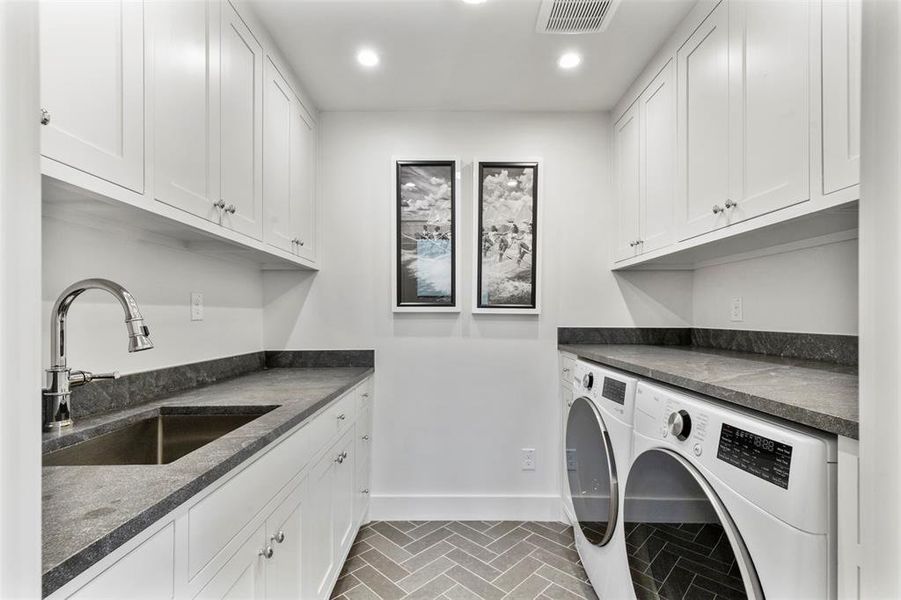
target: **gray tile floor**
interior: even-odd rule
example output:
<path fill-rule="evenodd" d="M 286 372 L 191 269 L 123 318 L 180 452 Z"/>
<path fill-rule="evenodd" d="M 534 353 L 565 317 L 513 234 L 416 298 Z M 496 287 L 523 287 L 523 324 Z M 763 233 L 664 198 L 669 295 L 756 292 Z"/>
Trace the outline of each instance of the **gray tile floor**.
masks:
<path fill-rule="evenodd" d="M 353 546 L 332 594 L 334 600 L 398 600 L 402 599 L 475 600 L 527 599 L 596 600 L 596 596 L 579 561 L 570 527 L 561 523 L 539 522 L 432 521 L 424 522 L 392 521 L 372 523 L 362 528 Z"/>

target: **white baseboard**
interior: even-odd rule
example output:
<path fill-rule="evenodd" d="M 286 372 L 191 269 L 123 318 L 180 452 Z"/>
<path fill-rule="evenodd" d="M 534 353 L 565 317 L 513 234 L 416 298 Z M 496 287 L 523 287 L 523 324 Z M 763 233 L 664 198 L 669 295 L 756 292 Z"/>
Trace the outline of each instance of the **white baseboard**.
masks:
<path fill-rule="evenodd" d="M 374 521 L 383 520 L 469 520 L 560 521 L 564 518 L 560 496 L 498 496 L 476 495 L 413 495 L 409 496 L 389 495 L 372 495 L 368 518 Z"/>

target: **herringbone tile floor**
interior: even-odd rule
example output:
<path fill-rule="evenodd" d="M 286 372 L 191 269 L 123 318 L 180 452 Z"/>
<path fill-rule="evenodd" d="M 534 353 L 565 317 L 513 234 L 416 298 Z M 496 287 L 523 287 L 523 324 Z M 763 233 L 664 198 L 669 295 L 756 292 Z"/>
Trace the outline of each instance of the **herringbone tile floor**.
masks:
<path fill-rule="evenodd" d="M 435 521 L 421 522 L 393 521 L 372 523 L 362 528 L 353 546 L 332 594 L 333 600 L 479 600 L 526 599 L 597 600 L 579 560 L 570 526 L 559 523 L 459 521 Z"/>

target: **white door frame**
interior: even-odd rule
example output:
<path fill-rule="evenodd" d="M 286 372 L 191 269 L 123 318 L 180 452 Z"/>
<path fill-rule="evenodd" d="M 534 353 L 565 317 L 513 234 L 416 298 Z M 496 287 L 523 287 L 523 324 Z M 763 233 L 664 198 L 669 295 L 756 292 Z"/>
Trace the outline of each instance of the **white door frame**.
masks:
<path fill-rule="evenodd" d="M 4 85 L 0 87 L 0 171 L 0 331 L 0 395 L 3 415 L 0 421 L 0 598 L 41 598 L 41 465 L 40 461 L 41 419 L 40 399 L 41 377 L 41 226 L 40 131 L 38 2 L 0 2 L 0 78 Z"/>

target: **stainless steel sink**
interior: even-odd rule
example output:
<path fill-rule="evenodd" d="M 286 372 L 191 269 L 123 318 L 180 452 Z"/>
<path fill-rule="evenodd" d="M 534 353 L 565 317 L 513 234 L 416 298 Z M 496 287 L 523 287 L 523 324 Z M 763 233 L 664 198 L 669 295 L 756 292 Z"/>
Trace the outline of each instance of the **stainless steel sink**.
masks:
<path fill-rule="evenodd" d="M 97 437 L 43 455 L 43 466 L 106 465 L 160 465 L 170 463 L 257 418 L 275 407 L 259 407 L 259 411 L 251 414 L 161 414 L 141 420 Z"/>

